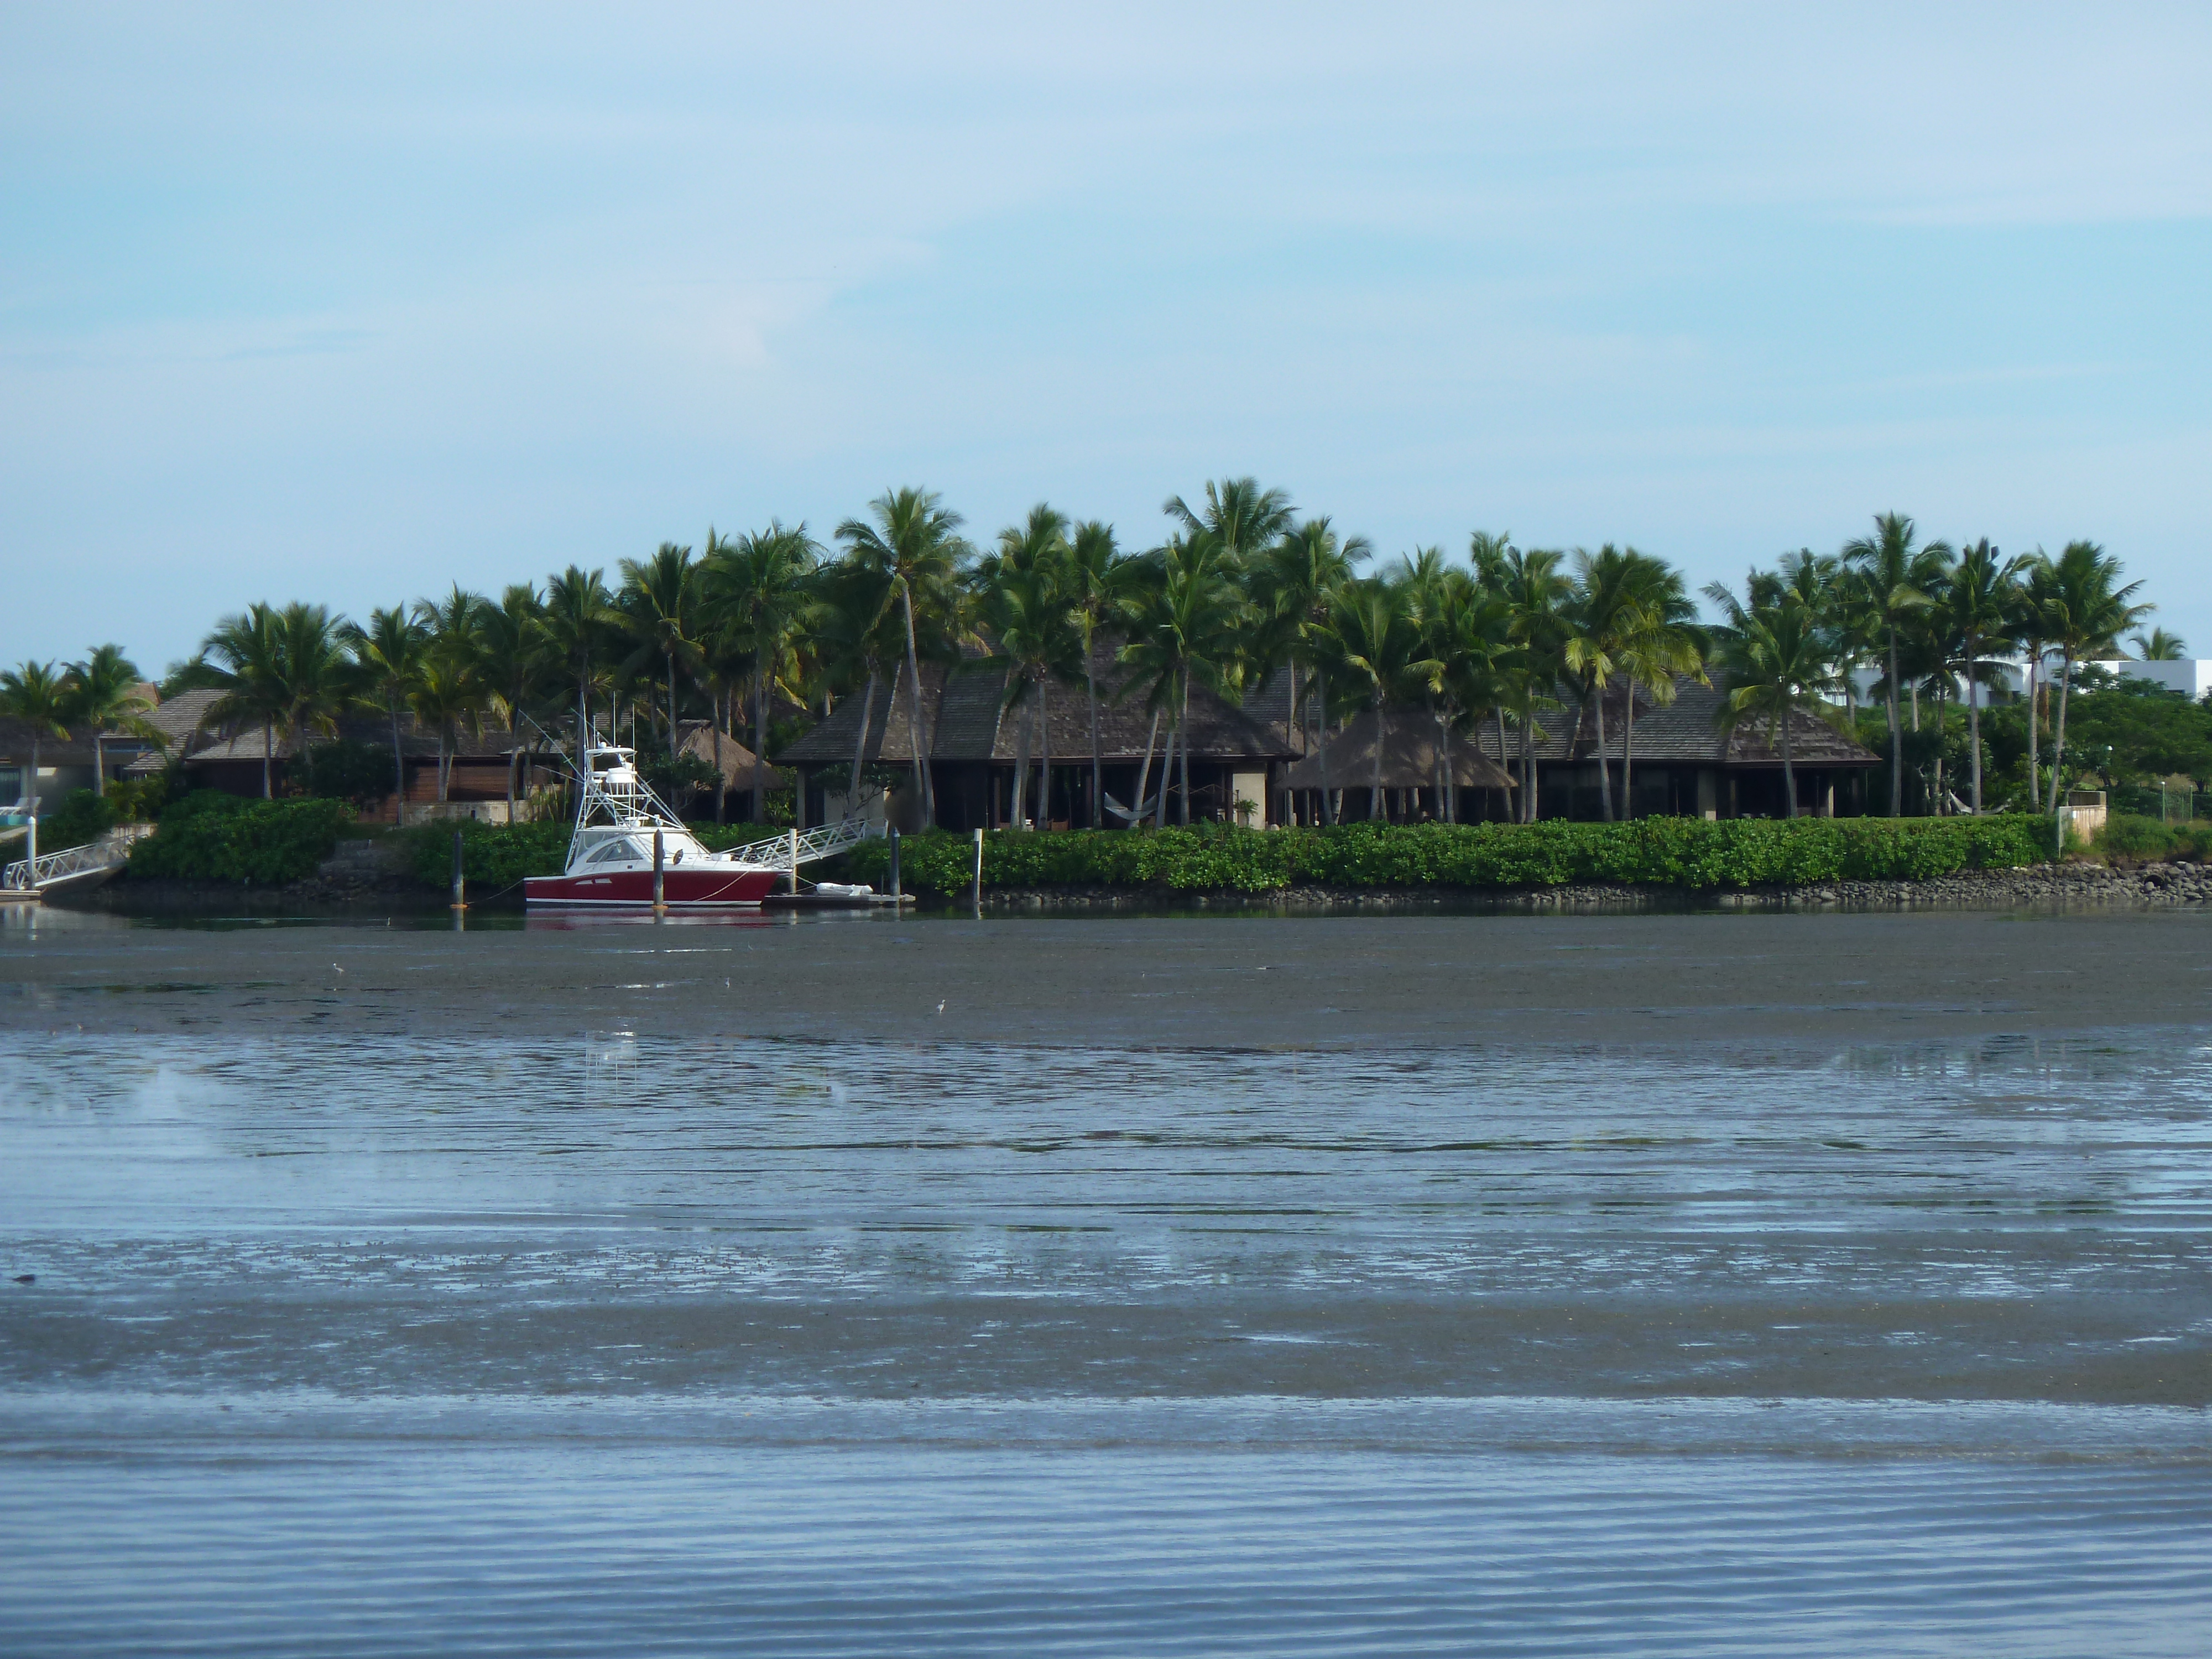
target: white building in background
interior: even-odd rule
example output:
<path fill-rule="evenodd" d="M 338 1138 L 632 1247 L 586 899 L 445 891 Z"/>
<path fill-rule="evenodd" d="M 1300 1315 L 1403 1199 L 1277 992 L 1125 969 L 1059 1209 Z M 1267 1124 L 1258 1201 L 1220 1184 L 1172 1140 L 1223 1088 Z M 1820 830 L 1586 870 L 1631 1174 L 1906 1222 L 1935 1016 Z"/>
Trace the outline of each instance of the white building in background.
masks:
<path fill-rule="evenodd" d="M 2171 690 L 2181 691 L 2192 700 L 2202 699 L 2212 688 L 2212 659 L 2145 660 L 2124 659 L 2101 661 L 2094 665 L 2118 676 L 2150 681 Z"/>
<path fill-rule="evenodd" d="M 2197 701 L 2212 690 L 2212 659 L 2148 661 L 2133 659 L 2102 659 L 2084 666 L 2096 666 L 2118 677 L 2148 680 Z M 2025 663 L 2007 661 L 1999 665 L 1998 678 L 2002 694 L 2014 696 L 2023 695 L 2026 688 Z M 1861 703 L 1871 702 L 1873 689 L 1887 670 L 1880 662 L 1858 667 L 1852 678 Z M 2057 659 L 2047 661 L 2045 672 L 2046 677 L 2057 672 Z M 1964 682 L 1954 676 L 1954 687 L 1964 702 Z"/>

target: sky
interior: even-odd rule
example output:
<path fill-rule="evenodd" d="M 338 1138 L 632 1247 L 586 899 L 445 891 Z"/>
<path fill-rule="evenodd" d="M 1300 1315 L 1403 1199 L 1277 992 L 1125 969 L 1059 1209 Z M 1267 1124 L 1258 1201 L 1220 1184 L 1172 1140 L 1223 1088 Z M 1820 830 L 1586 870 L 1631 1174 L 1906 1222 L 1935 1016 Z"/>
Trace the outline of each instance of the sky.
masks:
<path fill-rule="evenodd" d="M 113 639 L 155 672 L 252 600 L 312 599 L 356 616 L 461 583 L 482 590 L 769 523 L 804 521 L 823 539 L 889 487 L 933 488 L 985 538 L 1042 500 L 1153 545 L 1165 496 L 1249 473 L 1395 556 L 1498 530 L 1531 547 L 1627 543 L 1677 562 L 1700 585 L 1803 546 L 1831 551 L 1891 508 L 1953 541 L 1988 536 L 2009 553 L 2087 537 L 2107 545 L 2197 653 L 2212 655 L 2206 532 L 2212 500 L 2212 9 L 2195 6 L 1008 6 L 245 7 L 9 3 L 0 21 L 0 662 L 70 658 Z"/>

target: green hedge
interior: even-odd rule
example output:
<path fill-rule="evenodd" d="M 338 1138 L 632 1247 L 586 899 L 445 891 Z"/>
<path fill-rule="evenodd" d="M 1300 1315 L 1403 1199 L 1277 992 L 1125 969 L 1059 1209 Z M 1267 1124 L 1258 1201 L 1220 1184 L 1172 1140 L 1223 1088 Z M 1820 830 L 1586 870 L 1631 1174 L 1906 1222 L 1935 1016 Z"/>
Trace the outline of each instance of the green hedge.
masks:
<path fill-rule="evenodd" d="M 2095 850 L 2118 864 L 2135 864 L 2179 860 L 2198 860 L 2212 854 L 2212 823 L 2189 821 L 2170 824 L 2146 816 L 2114 814 L 2097 834 L 2094 843 Z"/>
<path fill-rule="evenodd" d="M 135 844 L 130 855 L 129 873 L 134 878 L 160 878 L 228 882 L 258 885 L 278 884 L 309 877 L 331 853 L 351 812 L 343 802 L 323 799 L 262 800 L 242 799 L 212 791 L 198 791 L 163 809 L 155 833 Z"/>
<path fill-rule="evenodd" d="M 40 818 L 39 827 L 40 849 L 42 854 L 94 842 L 119 821 L 112 804 L 89 788 L 70 792 L 58 810 Z"/>
<path fill-rule="evenodd" d="M 483 823 L 468 819 L 418 826 L 404 832 L 409 844 L 408 864 L 416 878 L 426 885 L 443 890 L 450 884 L 453 836 L 457 828 L 462 835 L 464 872 L 473 895 L 489 897 L 532 876 L 560 874 L 565 866 L 573 823 L 563 818 L 511 825 Z M 750 823 L 717 828 L 710 823 L 693 823 L 688 827 L 711 852 L 763 839 L 762 827 Z"/>
<path fill-rule="evenodd" d="M 1710 888 L 1893 878 L 1926 879 L 1967 868 L 2022 866 L 2046 857 L 2049 821 L 2029 814 L 1972 819 L 1700 820 L 1658 817 L 1623 824 L 1551 821 L 1533 825 L 1347 825 L 1331 829 L 1261 830 L 1215 826 L 1135 832 L 989 833 L 985 839 L 983 879 L 987 887 L 1097 886 L 1266 891 L 1303 884 L 1353 888 L 1547 886 L 1587 881 Z M 902 841 L 902 884 L 911 891 L 952 896 L 968 890 L 974 864 L 971 836 L 930 832 Z M 871 841 L 848 856 L 853 878 L 881 884 L 887 874 L 888 846 Z"/>

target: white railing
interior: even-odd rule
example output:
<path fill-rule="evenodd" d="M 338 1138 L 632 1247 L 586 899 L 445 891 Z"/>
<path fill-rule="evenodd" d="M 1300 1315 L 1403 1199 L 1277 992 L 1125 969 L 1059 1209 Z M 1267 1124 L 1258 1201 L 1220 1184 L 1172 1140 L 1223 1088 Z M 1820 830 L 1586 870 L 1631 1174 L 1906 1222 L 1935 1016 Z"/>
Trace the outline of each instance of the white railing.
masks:
<path fill-rule="evenodd" d="M 0 872 L 0 890 L 22 892 L 37 891 L 68 881 L 113 871 L 126 863 L 132 843 L 154 831 L 155 825 L 131 824 L 117 827 L 92 842 L 6 865 Z"/>
<path fill-rule="evenodd" d="M 757 866 L 790 870 L 800 864 L 831 856 L 845 851 L 872 836 L 884 835 L 883 828 L 861 817 L 850 817 L 837 823 L 800 832 L 788 832 L 732 848 L 721 856 Z"/>

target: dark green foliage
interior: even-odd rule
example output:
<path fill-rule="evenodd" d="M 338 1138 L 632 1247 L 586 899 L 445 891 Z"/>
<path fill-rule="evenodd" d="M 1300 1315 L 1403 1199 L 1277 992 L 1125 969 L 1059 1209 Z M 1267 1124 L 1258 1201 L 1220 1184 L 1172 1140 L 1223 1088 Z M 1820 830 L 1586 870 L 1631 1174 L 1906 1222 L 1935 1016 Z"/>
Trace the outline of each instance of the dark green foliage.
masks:
<path fill-rule="evenodd" d="M 483 823 L 471 818 L 424 824 L 404 832 L 410 847 L 408 866 L 425 885 L 443 890 L 450 882 L 453 838 L 457 829 L 462 836 L 464 872 L 474 896 L 489 897 L 532 876 L 559 874 L 565 866 L 572 825 L 566 817 L 507 825 Z"/>
<path fill-rule="evenodd" d="M 308 757 L 303 777 L 298 767 L 292 769 L 292 776 L 304 786 L 305 793 L 313 797 L 348 800 L 361 809 L 386 799 L 396 787 L 396 768 L 390 747 L 341 739 L 316 745 Z"/>
<path fill-rule="evenodd" d="M 114 780 L 107 785 L 106 799 L 118 822 L 142 823 L 156 821 L 164 807 L 184 794 L 182 768 L 173 763 L 151 776 Z"/>
<path fill-rule="evenodd" d="M 311 876 L 331 852 L 351 814 L 343 802 L 321 799 L 259 800 L 204 790 L 194 792 L 163 809 L 156 832 L 133 847 L 129 866 L 131 877 L 229 882 L 256 885 L 279 884 Z"/>
<path fill-rule="evenodd" d="M 1552 820 L 1532 825 L 1346 825 L 1330 829 L 1261 830 L 1218 826 L 1136 832 L 995 833 L 986 836 L 983 875 L 986 887 L 1098 886 L 1264 891 L 1291 886 L 1498 888 L 1604 881 L 1705 889 L 1850 879 L 1933 878 L 1967 868 L 2018 866 L 2042 860 L 2049 827 L 2039 817 L 2010 816 L 1939 820 L 1831 819 L 1710 821 L 1660 817 L 1618 825 Z M 909 890 L 956 896 L 969 885 L 974 844 L 969 836 L 927 833 L 902 842 L 902 883 Z M 880 884 L 887 872 L 888 847 L 872 841 L 848 856 L 853 878 Z"/>
<path fill-rule="evenodd" d="M 2197 861 L 2212 854 L 2212 823 L 2164 823 L 2154 817 L 2115 813 L 2094 838 L 2094 849 L 2116 865 L 2126 866 L 2178 860 Z"/>
<path fill-rule="evenodd" d="M 681 811 L 682 804 L 694 795 L 707 793 L 713 787 L 717 775 L 710 763 L 688 752 L 679 752 L 672 758 L 665 751 L 640 758 L 640 769 L 646 783 L 674 811 Z"/>
<path fill-rule="evenodd" d="M 42 854 L 91 843 L 119 822 L 112 804 L 89 789 L 71 791 L 57 811 L 41 817 L 39 823 L 40 849 Z"/>

